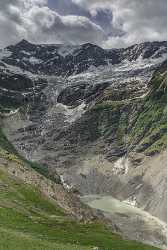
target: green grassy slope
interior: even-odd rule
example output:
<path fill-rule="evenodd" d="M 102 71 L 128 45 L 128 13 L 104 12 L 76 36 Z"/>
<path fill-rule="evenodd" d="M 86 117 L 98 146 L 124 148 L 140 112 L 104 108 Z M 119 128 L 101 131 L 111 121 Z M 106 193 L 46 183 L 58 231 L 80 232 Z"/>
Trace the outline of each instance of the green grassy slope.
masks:
<path fill-rule="evenodd" d="M 151 91 L 149 95 L 145 98 L 144 103 L 142 106 L 135 124 L 134 125 L 130 135 L 131 139 L 136 140 L 136 144 L 138 144 L 138 152 L 145 152 L 145 154 L 150 155 L 158 153 L 167 148 L 167 89 L 166 91 L 167 83 L 167 73 L 161 74 L 157 72 L 154 76 L 150 83 L 151 87 Z"/>
<path fill-rule="evenodd" d="M 55 204 L 48 200 L 40 194 L 40 192 L 34 188 L 23 183 L 1 170 L 0 173 L 0 249 L 18 250 L 37 249 L 66 249 L 70 250 L 77 249 L 92 249 L 96 246 L 100 247 L 100 249 L 134 250 L 150 250 L 155 248 L 144 246 L 138 243 L 122 240 L 120 237 L 113 234 L 100 223 L 92 223 L 86 224 L 77 222 L 66 216 L 62 210 Z"/>
<path fill-rule="evenodd" d="M 8 153 L 6 150 L 12 151 L 12 147 L 1 132 L 0 147 L 0 250 L 61 250 L 88 250 L 93 249 L 96 247 L 101 250 L 152 250 L 156 248 L 143 245 L 139 243 L 124 240 L 114 234 L 102 224 L 95 221 L 91 223 L 79 222 L 66 215 L 62 208 L 57 205 L 56 202 L 45 197 L 36 186 L 26 184 L 16 177 L 17 175 L 12 172 L 11 175 L 7 169 L 18 164 L 21 169 L 21 165 L 19 161 L 22 161 L 12 153 Z M 22 171 L 27 171 L 26 168 L 23 167 Z"/>
<path fill-rule="evenodd" d="M 129 152 L 134 151 L 139 153 L 143 153 L 150 156 L 159 153 L 167 148 L 167 66 L 162 70 L 156 71 L 149 84 L 149 90 L 148 94 L 143 98 L 132 99 L 120 101 L 111 100 L 113 99 L 112 92 L 106 92 L 104 98 L 98 102 L 96 104 L 91 111 L 90 117 L 94 117 L 94 121 L 96 122 L 96 133 L 97 137 L 103 136 L 103 138 L 112 143 L 114 140 L 114 149 L 116 149 L 117 156 L 120 157 L 119 153 L 122 152 L 122 156 Z M 115 160 L 113 156 L 112 155 L 112 160 Z M 105 100 L 106 96 L 108 98 Z"/>

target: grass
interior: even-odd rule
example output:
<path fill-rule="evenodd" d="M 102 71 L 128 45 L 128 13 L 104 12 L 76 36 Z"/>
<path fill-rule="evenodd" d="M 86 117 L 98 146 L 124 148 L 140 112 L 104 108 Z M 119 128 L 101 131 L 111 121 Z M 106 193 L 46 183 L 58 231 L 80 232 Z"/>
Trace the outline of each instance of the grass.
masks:
<path fill-rule="evenodd" d="M 49 171 L 48 166 L 44 165 L 45 164 L 40 164 L 36 162 L 32 162 L 28 160 L 23 157 L 21 157 L 24 162 L 33 169 L 37 172 L 49 179 L 53 181 L 53 182 L 60 183 L 60 179 L 58 175 L 56 173 L 52 174 Z"/>
<path fill-rule="evenodd" d="M 145 99 L 143 105 L 131 132 L 129 136 L 130 143 L 134 143 L 132 142 L 136 140 L 136 144 L 139 144 L 138 151 L 143 152 L 147 155 L 151 155 L 157 153 L 158 153 L 167 148 L 167 102 L 166 79 L 166 75 L 162 76 L 163 75 L 156 74 L 152 80 L 151 85 L 152 87 L 150 95 Z"/>
<path fill-rule="evenodd" d="M 1 165 L 3 161 L 0 162 L 0 250 L 72 250 L 93 250 L 96 246 L 100 250 L 155 250 L 156 248 L 131 241 L 124 240 L 119 236 L 111 232 L 103 223 L 96 221 L 89 223 L 79 222 L 66 215 L 62 208 L 59 207 L 56 203 L 48 199 L 41 194 L 39 190 L 32 186 L 27 185 L 15 177 L 8 174 L 5 170 L 5 166 Z M 0 158 L 13 166 L 17 163 L 23 165 L 28 166 L 47 176 L 47 169 L 33 163 L 28 162 L 18 155 L 15 149 L 6 138 L 2 130 L 0 128 Z M 126 117 L 120 117 L 121 122 L 120 131 L 122 135 L 126 125 Z M 116 124 L 119 117 L 114 117 L 114 111 L 110 118 L 107 114 L 107 122 L 114 119 L 114 125 Z M 107 110 L 112 106 L 107 105 L 107 106 L 98 107 L 98 111 L 104 108 Z M 113 111 L 117 110 L 117 104 Z"/>
<path fill-rule="evenodd" d="M 104 101 L 100 102 L 96 103 L 96 104 L 93 108 L 93 110 L 100 111 L 109 110 L 109 111 L 113 110 L 113 111 L 115 110 L 116 111 L 120 108 L 121 108 L 124 103 L 123 101 Z"/>
<path fill-rule="evenodd" d="M 41 194 L 39 190 L 32 186 L 25 184 L 13 176 L 10 176 L 5 170 L 4 166 L 0 165 L 0 250 L 29 250 L 33 249 L 36 250 L 50 250 L 54 249 L 63 250 L 89 250 L 94 248 L 92 247 L 97 247 L 101 250 L 155 250 L 155 248 L 143 245 L 135 242 L 123 240 L 118 236 L 114 234 L 102 224 L 100 222 L 88 223 L 87 224 L 78 222 L 66 215 L 62 208 L 61 208 L 54 202 L 48 199 Z M 1 150 L 0 157 L 8 160 L 8 164 L 20 163 L 18 157 Z"/>
<path fill-rule="evenodd" d="M 9 152 L 13 153 L 17 153 L 14 147 L 7 139 L 4 133 L 3 132 L 3 131 L 0 127 L 0 148 L 2 148 L 8 151 Z"/>
<path fill-rule="evenodd" d="M 30 167 L 42 175 L 51 180 L 57 182 L 55 183 L 59 183 L 60 181 L 57 175 L 51 175 L 47 166 L 46 165 L 42 165 L 38 163 L 34 162 L 32 162 L 19 155 L 17 151 L 13 145 L 9 142 L 2 129 L 0 127 L 0 149 L 1 149 L 5 150 L 11 154 L 8 154 L 8 159 L 10 156 L 12 161 L 13 157 L 18 159 L 19 157 L 19 160 L 23 161 L 26 165 Z"/>
<path fill-rule="evenodd" d="M 115 143 L 118 148 L 123 146 L 128 153 L 132 150 L 145 153 L 147 155 L 151 155 L 159 153 L 163 150 L 167 149 L 167 82 L 167 73 L 163 73 L 163 74 L 156 72 L 153 77 L 150 83 L 150 94 L 143 99 L 134 101 L 135 102 L 120 101 L 102 100 L 96 103 L 96 105 L 92 108 L 92 112 L 96 112 L 97 114 L 99 134 L 100 136 L 104 136 L 105 140 L 111 137 L 116 138 Z M 136 113 L 133 111 L 137 109 Z"/>
<path fill-rule="evenodd" d="M 93 247 L 97 247 L 101 250 L 152 250 L 156 248 L 143 245 L 135 242 L 123 240 L 118 236 L 114 234 L 102 224 L 100 222 L 86 223 L 88 224 L 78 222 L 66 215 L 62 209 L 54 202 L 45 197 L 35 188 L 24 183 L 12 176 L 6 173 L 4 169 L 0 165 L 0 249 L 6 250 L 27 250 L 32 249 L 37 250 L 46 249 L 71 250 L 75 249 L 86 250 L 93 249 Z M 11 160 L 9 164 L 12 164 Z"/>
<path fill-rule="evenodd" d="M 0 250 L 10 249 L 17 250 L 30 250 L 28 249 L 35 250 L 51 250 L 55 249 L 60 250 L 87 250 L 92 248 L 83 247 L 75 245 L 67 244 L 66 245 L 59 243 L 54 243 L 43 240 L 36 239 L 35 237 L 21 233 L 15 232 L 13 231 L 0 229 L 0 235 L 1 239 L 0 243 Z"/>

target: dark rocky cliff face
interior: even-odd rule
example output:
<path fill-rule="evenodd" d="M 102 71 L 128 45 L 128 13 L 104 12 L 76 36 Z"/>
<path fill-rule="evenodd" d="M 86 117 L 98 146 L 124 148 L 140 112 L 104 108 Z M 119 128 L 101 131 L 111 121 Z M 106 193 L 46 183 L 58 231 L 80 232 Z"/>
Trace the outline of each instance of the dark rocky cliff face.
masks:
<path fill-rule="evenodd" d="M 0 100 L 1 105 L 11 107 L 17 107 L 25 104 L 40 96 L 40 93 L 43 88 L 45 88 L 47 84 L 46 80 L 43 79 L 39 77 L 40 78 L 31 78 L 26 75 L 19 73 L 15 73 L 7 69 L 0 69 L 0 94 L 1 102 Z"/>

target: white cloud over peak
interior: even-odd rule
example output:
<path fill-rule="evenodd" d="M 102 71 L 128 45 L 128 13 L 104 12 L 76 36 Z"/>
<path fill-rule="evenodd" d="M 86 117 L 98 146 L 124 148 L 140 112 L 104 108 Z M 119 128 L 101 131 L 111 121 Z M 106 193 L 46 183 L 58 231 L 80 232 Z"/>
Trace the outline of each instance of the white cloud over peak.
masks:
<path fill-rule="evenodd" d="M 132 44 L 146 41 L 167 40 L 167 20 L 166 16 L 167 10 L 167 0 L 94 0 L 68 0 L 68 6 L 67 4 L 67 0 L 61 0 L 61 6 L 59 0 L 59 8 L 66 8 L 66 11 L 60 13 L 56 8 L 55 0 L 0 0 L 0 47 L 15 43 L 24 38 L 32 42 L 39 43 L 66 43 L 79 44 L 87 42 L 95 43 L 107 48 L 128 46 Z M 48 6 L 48 1 L 55 4 L 55 9 L 50 9 Z M 71 3 L 71 12 L 74 8 L 76 13 L 68 14 L 68 10 Z"/>
<path fill-rule="evenodd" d="M 90 21 L 87 17 L 70 15 L 63 16 L 56 12 L 56 10 L 52 10 L 48 8 L 46 0 L 18 0 L 6 1 L 0 0 L 0 47 L 1 47 L 17 42 L 23 38 L 31 41 L 37 43 L 72 43 L 72 44 L 89 42 L 96 43 L 101 43 L 104 39 L 105 35 L 103 31 L 100 26 Z"/>

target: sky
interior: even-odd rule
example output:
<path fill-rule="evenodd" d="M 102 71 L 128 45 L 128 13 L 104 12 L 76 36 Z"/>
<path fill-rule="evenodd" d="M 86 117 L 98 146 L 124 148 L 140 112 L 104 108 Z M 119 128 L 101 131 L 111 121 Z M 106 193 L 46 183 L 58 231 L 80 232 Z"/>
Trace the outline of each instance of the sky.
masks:
<path fill-rule="evenodd" d="M 74 44 L 93 43 L 105 48 L 115 48 L 126 47 L 138 43 L 148 41 L 160 41 L 167 40 L 167 19 L 166 15 L 167 11 L 167 0 L 0 0 L 0 48 L 19 42 L 22 38 L 34 43 Z"/>

